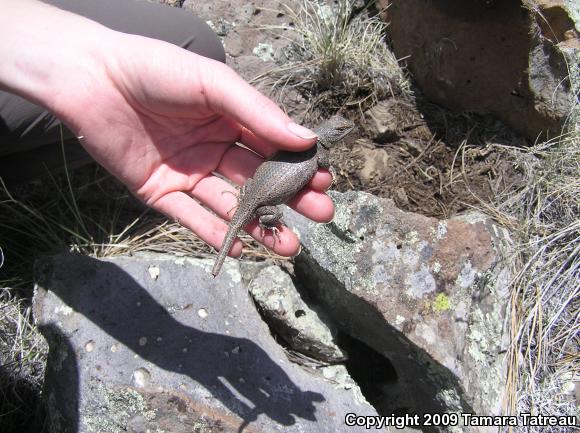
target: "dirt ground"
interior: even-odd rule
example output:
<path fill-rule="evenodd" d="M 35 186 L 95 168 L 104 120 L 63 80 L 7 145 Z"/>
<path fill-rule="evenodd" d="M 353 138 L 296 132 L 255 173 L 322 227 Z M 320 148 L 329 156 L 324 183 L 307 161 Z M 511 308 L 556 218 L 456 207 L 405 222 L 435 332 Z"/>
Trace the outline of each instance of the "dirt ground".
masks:
<path fill-rule="evenodd" d="M 385 109 L 374 114 L 378 121 L 373 121 L 366 110 L 346 102 L 345 95 L 328 96 L 309 92 L 301 93 L 300 86 L 286 86 L 283 94 L 268 85 L 268 80 L 260 81 L 255 78 L 289 62 L 284 56 L 290 40 L 297 35 L 288 30 L 294 26 L 295 17 L 288 13 L 288 6 L 298 12 L 300 2 L 295 0 L 284 1 L 285 8 L 278 0 L 266 0 L 258 4 L 246 4 L 240 11 L 232 10 L 230 2 L 219 1 L 209 4 L 186 1 L 182 5 L 202 18 L 214 21 L 218 34 L 222 35 L 227 57 L 227 64 L 266 94 L 278 102 L 292 118 L 311 127 L 319 118 L 338 111 L 356 121 L 357 129 L 333 153 L 333 165 L 337 174 L 335 189 L 342 191 L 354 189 L 393 199 L 401 209 L 439 218 L 447 218 L 470 207 L 491 202 L 496 194 L 514 181 L 515 171 L 506 161 L 498 145 L 518 147 L 528 145 L 525 140 L 493 117 L 454 112 L 429 102 L 417 87 L 412 84 L 412 96 L 398 95 L 378 103 Z M 265 42 L 271 44 L 272 56 L 256 56 L 254 48 Z M 388 131 L 378 134 L 373 124 L 378 122 Z M 265 30 L 263 25 L 278 27 L 278 30 Z M 223 26 L 231 30 L 220 33 Z M 313 105 L 320 112 L 312 113 Z"/>
<path fill-rule="evenodd" d="M 340 191 L 355 189 L 392 199 L 401 209 L 439 218 L 447 218 L 475 206 L 480 208 L 483 203 L 491 203 L 496 195 L 518 179 L 517 171 L 503 156 L 502 146 L 523 146 L 527 143 L 506 126 L 489 116 L 453 113 L 439 106 L 425 102 L 418 97 L 412 100 L 392 99 L 381 102 L 375 111 L 388 110 L 389 114 L 382 117 L 383 133 L 377 134 L 374 120 L 368 114 L 357 121 L 359 128 L 339 147 L 333 151 L 333 164 L 338 175 L 335 188 Z"/>

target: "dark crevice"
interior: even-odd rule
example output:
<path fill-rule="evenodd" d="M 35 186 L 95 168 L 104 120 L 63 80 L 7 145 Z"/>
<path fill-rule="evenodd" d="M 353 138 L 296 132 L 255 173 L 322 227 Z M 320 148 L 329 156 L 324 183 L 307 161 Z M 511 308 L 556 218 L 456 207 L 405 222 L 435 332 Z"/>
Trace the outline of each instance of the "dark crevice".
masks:
<path fill-rule="evenodd" d="M 416 410 L 416 406 L 413 396 L 413 383 L 408 379 L 399 377 L 394 365 L 389 359 L 363 342 L 339 330 L 334 341 L 349 357 L 343 364 L 346 368 L 350 376 L 360 388 L 363 395 L 366 399 L 375 409 L 379 415 L 388 416 L 395 416 L 414 415 L 420 412 Z M 302 358 L 290 355 L 296 351 L 289 347 L 283 336 L 279 335 L 272 327 L 266 314 L 256 305 L 258 312 L 269 328 L 272 335 L 277 342 L 289 355 L 289 360 L 309 369 L 314 373 L 318 367 L 329 364 L 323 362 L 304 362 Z M 314 305 L 312 300 L 303 289 L 299 291 L 302 298 L 314 310 L 321 310 L 320 306 Z M 325 323 L 332 329 L 336 329 L 337 325 L 323 313 Z M 297 310 L 293 313 L 298 317 L 306 313 L 302 310 Z M 426 433 L 433 433 L 437 430 L 422 429 Z M 299 286 L 299 282 L 294 280 L 295 285 Z M 306 355 L 310 361 L 315 360 Z"/>
<path fill-rule="evenodd" d="M 394 385 L 398 382 L 398 375 L 393 365 L 388 359 L 360 341 L 344 333 L 340 333 L 338 339 L 338 344 L 345 349 L 349 351 L 350 356 L 345 365 L 351 376 L 359 385 L 363 393 L 370 403 L 376 407 L 382 405 L 384 393 L 384 388 Z"/>
<path fill-rule="evenodd" d="M 416 408 L 414 385 L 413 381 L 420 378 L 401 378 L 391 360 L 368 345 L 343 331 L 338 331 L 335 337 L 335 342 L 344 352 L 348 353 L 348 359 L 342 363 L 346 368 L 350 376 L 359 387 L 364 397 L 375 409 L 379 415 L 388 416 L 403 416 L 407 414 L 412 416 L 422 412 Z M 318 363 L 308 355 L 304 358 L 300 356 L 295 356 L 296 350 L 290 347 L 283 337 L 272 327 L 269 316 L 255 303 L 258 312 L 260 316 L 268 326 L 271 334 L 276 341 L 286 352 L 290 361 L 298 364 L 316 374 L 316 369 L 325 365 L 332 365 L 322 361 Z M 320 319 L 331 329 L 340 329 L 339 325 L 329 315 L 325 306 L 318 303 L 312 296 L 312 291 L 303 285 L 303 281 L 290 271 L 294 286 L 305 303 L 318 314 Z M 305 311 L 298 309 L 292 313 L 297 317 L 304 315 Z M 416 427 L 427 433 L 434 433 L 438 431 Z"/>
<path fill-rule="evenodd" d="M 295 274 L 307 293 L 303 297 L 313 309 L 322 311 L 339 331 L 337 344 L 349 354 L 349 360 L 345 365 L 354 381 L 359 385 L 363 394 L 381 416 L 418 415 L 419 422 L 426 413 L 464 412 L 475 413 L 466 397 L 463 388 L 454 374 L 434 359 L 423 349 L 412 342 L 401 332 L 389 324 L 375 307 L 347 290 L 334 275 L 323 270 L 308 254 L 307 250 L 303 248 L 303 253 L 295 259 Z M 440 427 L 415 427 L 426 433 L 434 433 L 446 431 Z M 450 400 L 439 395 L 443 389 L 454 394 L 454 400 Z"/>
<path fill-rule="evenodd" d="M 407 389 L 390 360 L 364 343 L 344 333 L 340 333 L 337 342 L 341 348 L 349 353 L 349 359 L 345 362 L 345 366 L 353 380 L 357 383 L 368 402 L 375 407 L 379 415 L 388 416 L 393 415 L 398 416 L 415 415 L 414 403 L 411 397 L 412 393 Z"/>

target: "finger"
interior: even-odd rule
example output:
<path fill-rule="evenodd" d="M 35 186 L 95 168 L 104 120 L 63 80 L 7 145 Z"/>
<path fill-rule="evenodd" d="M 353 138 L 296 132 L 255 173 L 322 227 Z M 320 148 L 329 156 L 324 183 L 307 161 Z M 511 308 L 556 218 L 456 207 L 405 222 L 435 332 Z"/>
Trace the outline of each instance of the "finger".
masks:
<path fill-rule="evenodd" d="M 268 158 L 278 150 L 278 148 L 268 141 L 257 136 L 251 131 L 242 126 L 240 136 L 238 140 L 241 143 L 259 154 L 265 158 Z"/>
<path fill-rule="evenodd" d="M 203 94 L 209 107 L 218 113 L 234 119 L 245 128 L 240 139 L 244 142 L 250 142 L 254 139 L 253 135 L 277 148 L 288 150 L 307 150 L 316 140 L 316 135 L 313 131 L 296 124 L 272 101 L 250 85 L 230 68 L 222 63 L 199 57 L 201 66 L 204 70 L 200 75 Z"/>
<path fill-rule="evenodd" d="M 250 151 L 239 146 L 231 146 L 223 156 L 218 167 L 216 168 L 216 172 L 226 177 L 238 185 L 244 184 L 248 178 L 252 177 L 258 167 L 264 160 L 262 157 Z"/>
<path fill-rule="evenodd" d="M 212 175 L 208 175 L 200 180 L 190 192 L 191 196 L 206 206 L 223 219 L 228 221 L 232 219 L 238 204 L 238 198 L 239 192 L 235 187 L 224 180 Z"/>
<path fill-rule="evenodd" d="M 167 216 L 176 220 L 199 236 L 202 240 L 216 249 L 219 250 L 228 227 L 222 220 L 207 210 L 185 193 L 181 192 L 172 192 L 165 195 L 155 202 L 153 207 Z M 242 246 L 242 242 L 237 239 L 231 250 L 229 255 L 237 257 L 241 254 Z"/>
<path fill-rule="evenodd" d="M 311 220 L 323 223 L 327 223 L 333 220 L 334 214 L 334 204 L 331 198 L 324 193 L 310 189 L 303 189 L 287 204 L 300 213 L 306 216 Z"/>
<path fill-rule="evenodd" d="M 326 191 L 331 186 L 333 179 L 332 174 L 327 170 L 319 170 L 310 181 L 308 185 L 311 188 L 318 191 Z"/>
<path fill-rule="evenodd" d="M 298 254 L 300 247 L 300 242 L 294 232 L 283 224 L 278 226 L 278 232 L 277 236 L 274 236 L 271 230 L 266 230 L 262 236 L 262 231 L 257 222 L 255 221 L 246 226 L 245 230 L 255 239 L 277 254 L 281 256 L 289 257 Z"/>

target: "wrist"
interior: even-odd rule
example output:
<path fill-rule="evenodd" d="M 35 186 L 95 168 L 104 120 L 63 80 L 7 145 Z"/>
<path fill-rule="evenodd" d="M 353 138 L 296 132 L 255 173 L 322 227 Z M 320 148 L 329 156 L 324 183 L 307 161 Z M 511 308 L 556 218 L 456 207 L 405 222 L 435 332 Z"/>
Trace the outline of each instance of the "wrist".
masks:
<path fill-rule="evenodd" d="M 106 79 L 104 55 L 107 42 L 115 32 L 95 22 L 79 16 L 36 1 L 10 0 L 0 0 L 2 11 L 0 17 L 0 87 L 23 97 L 47 108 L 59 116 L 66 118 L 69 105 L 75 101 L 82 103 L 86 94 L 96 85 L 95 81 Z"/>

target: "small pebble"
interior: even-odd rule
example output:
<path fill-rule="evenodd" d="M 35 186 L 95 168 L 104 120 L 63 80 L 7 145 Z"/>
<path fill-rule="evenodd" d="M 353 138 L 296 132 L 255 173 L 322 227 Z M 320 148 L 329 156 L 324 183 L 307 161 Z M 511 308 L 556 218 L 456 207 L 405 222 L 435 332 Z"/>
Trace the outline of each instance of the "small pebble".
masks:
<path fill-rule="evenodd" d="M 135 386 L 140 387 L 146 386 L 149 382 L 151 376 L 149 371 L 147 369 L 143 368 L 138 368 L 133 372 L 132 381 Z"/>
<path fill-rule="evenodd" d="M 153 280 L 157 280 L 160 274 L 160 270 L 158 266 L 150 266 L 148 269 L 150 276 Z"/>

